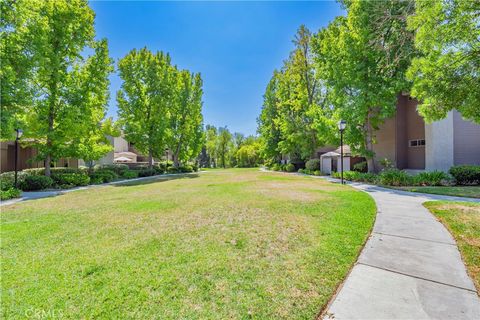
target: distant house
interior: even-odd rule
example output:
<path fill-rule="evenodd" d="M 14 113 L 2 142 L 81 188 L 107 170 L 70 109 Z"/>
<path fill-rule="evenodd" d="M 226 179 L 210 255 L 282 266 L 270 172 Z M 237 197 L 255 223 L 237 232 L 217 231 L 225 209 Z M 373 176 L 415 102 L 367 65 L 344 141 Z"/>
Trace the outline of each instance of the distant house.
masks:
<path fill-rule="evenodd" d="M 418 101 L 403 94 L 398 97 L 395 115 L 382 124 L 376 134 L 376 144 L 374 144 L 374 151 L 376 155 L 375 165 L 377 170 L 381 169 L 380 161 L 385 158 L 389 160 L 399 169 L 418 170 L 424 170 L 431 171 L 436 170 L 447 171 L 452 166 L 466 164 L 480 165 L 480 125 L 463 119 L 458 111 L 450 111 L 445 119 L 428 124 L 427 125 L 417 111 Z"/>

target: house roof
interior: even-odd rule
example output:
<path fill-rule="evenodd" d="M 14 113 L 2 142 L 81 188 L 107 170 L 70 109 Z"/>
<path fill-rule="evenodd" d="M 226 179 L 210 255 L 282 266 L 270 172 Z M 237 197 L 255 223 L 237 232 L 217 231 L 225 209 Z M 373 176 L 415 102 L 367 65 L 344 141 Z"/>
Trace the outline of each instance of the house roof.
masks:
<path fill-rule="evenodd" d="M 349 145 L 344 145 L 343 148 L 343 154 L 349 154 L 347 155 L 351 154 L 351 150 Z M 339 146 L 338 148 L 333 151 L 337 153 L 339 154 L 341 153 L 341 149 Z"/>
<path fill-rule="evenodd" d="M 328 152 L 324 154 L 321 155 L 321 158 L 326 157 L 336 157 L 340 156 L 340 154 L 336 152 L 332 151 L 331 151 L 329 152 Z"/>

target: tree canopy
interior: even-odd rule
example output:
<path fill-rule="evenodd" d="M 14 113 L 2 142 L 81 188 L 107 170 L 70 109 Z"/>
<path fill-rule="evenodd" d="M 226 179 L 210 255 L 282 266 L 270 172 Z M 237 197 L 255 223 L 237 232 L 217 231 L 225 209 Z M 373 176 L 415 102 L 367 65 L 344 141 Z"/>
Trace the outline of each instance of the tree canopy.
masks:
<path fill-rule="evenodd" d="M 419 111 L 428 122 L 443 119 L 452 108 L 458 110 L 465 118 L 480 123 L 480 5 L 479 1 L 457 0 L 423 0 L 416 2 L 416 11 L 409 19 L 409 28 L 416 32 L 415 43 L 416 48 L 420 51 L 420 55 L 414 59 L 408 73 L 409 78 L 413 82 L 412 95 L 420 101 Z"/>
<path fill-rule="evenodd" d="M 94 14 L 86 0 L 48 0 L 44 1 L 2 1 L 2 73 L 2 128 L 2 138 L 9 138 L 13 126 L 22 123 L 25 138 L 38 149 L 38 160 L 44 160 L 46 167 L 45 173 L 49 176 L 51 162 L 61 157 L 83 157 L 86 149 L 97 148 L 98 153 L 95 157 L 109 150 L 103 134 L 101 122 L 105 115 L 109 93 L 108 89 L 109 83 L 108 76 L 113 70 L 112 61 L 108 56 L 107 40 L 95 41 Z M 93 55 L 84 58 L 84 51 L 93 50 Z"/>

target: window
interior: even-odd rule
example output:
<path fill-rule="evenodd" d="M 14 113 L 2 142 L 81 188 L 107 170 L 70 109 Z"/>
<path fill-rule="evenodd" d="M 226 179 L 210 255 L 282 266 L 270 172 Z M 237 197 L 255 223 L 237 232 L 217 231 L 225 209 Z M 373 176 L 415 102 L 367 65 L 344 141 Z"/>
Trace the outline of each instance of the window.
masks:
<path fill-rule="evenodd" d="M 417 139 L 415 140 L 410 140 L 409 143 L 409 147 L 412 147 L 425 146 L 425 139 Z"/>

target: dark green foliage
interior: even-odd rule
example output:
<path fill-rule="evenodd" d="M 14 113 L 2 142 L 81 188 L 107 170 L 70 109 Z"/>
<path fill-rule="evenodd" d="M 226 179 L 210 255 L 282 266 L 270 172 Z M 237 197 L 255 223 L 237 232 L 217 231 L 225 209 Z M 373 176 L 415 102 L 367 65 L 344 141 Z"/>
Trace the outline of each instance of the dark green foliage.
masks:
<path fill-rule="evenodd" d="M 281 169 L 281 168 L 280 164 L 276 163 L 271 167 L 271 170 L 276 171 L 280 171 Z"/>
<path fill-rule="evenodd" d="M 20 197 L 21 193 L 22 192 L 18 189 L 11 187 L 13 188 L 11 188 L 4 190 L 0 190 L 0 200 L 2 200 L 2 201 Z"/>
<path fill-rule="evenodd" d="M 55 174 L 73 173 L 82 174 L 86 174 L 87 170 L 87 168 L 80 168 L 60 167 L 52 167 L 54 168 L 50 168 L 52 175 Z M 31 168 L 29 169 L 25 169 L 22 171 L 29 175 L 45 175 L 45 168 Z"/>
<path fill-rule="evenodd" d="M 118 178 L 118 175 L 113 171 L 109 169 L 98 169 L 91 173 L 90 176 L 92 183 L 98 184 L 99 183 L 107 183 L 112 181 Z"/>
<path fill-rule="evenodd" d="M 138 176 L 138 172 L 136 171 L 130 170 L 126 170 L 128 171 L 123 171 L 121 174 L 121 178 L 130 179 L 137 178 Z"/>
<path fill-rule="evenodd" d="M 88 185 L 90 181 L 90 177 L 88 175 L 81 173 L 59 173 L 55 172 L 54 174 L 52 171 L 52 175 L 51 177 L 58 187 L 63 188 L 68 188 L 78 186 L 84 186 Z"/>
<path fill-rule="evenodd" d="M 194 171 L 192 167 L 193 166 L 187 165 L 183 166 L 181 166 L 178 168 L 178 172 L 186 173 L 190 173 Z"/>
<path fill-rule="evenodd" d="M 156 173 L 155 169 L 145 169 L 143 170 L 139 170 L 138 172 L 138 176 L 141 177 L 145 177 L 154 176 Z"/>
<path fill-rule="evenodd" d="M 122 175 L 122 173 L 129 170 L 129 169 L 128 165 L 124 164 L 104 164 L 106 165 L 101 165 L 95 166 L 95 170 L 108 170 L 113 172 L 117 174 L 118 175 Z"/>
<path fill-rule="evenodd" d="M 366 161 L 362 161 L 362 162 L 357 163 L 353 165 L 353 170 L 355 171 L 362 172 L 366 172 L 368 168 L 367 167 L 367 163 Z"/>
<path fill-rule="evenodd" d="M 315 171 L 320 169 L 320 159 L 309 159 L 305 164 L 305 168 L 309 170 Z"/>
<path fill-rule="evenodd" d="M 0 190 L 6 191 L 14 187 L 14 174 L 16 174 L 12 171 L 10 172 L 6 172 L 1 174 L 0 177 Z M 25 172 L 21 171 L 17 173 L 17 181 L 19 185 L 21 184 L 27 175 Z"/>
<path fill-rule="evenodd" d="M 291 163 L 290 163 L 286 165 L 285 166 L 284 170 L 288 172 L 294 172 L 295 170 L 295 166 Z"/>
<path fill-rule="evenodd" d="M 26 176 L 24 181 L 20 184 L 20 188 L 25 191 L 33 191 L 46 189 L 52 186 L 54 182 L 51 178 L 46 176 L 40 175 L 39 176 L 33 175 L 29 175 L 27 176 Z"/>
<path fill-rule="evenodd" d="M 384 170 L 380 173 L 378 177 L 378 181 L 380 184 L 392 186 L 405 186 L 412 185 L 413 181 L 411 176 L 409 175 L 404 171 L 396 169 L 386 169 L 388 170 Z"/>
<path fill-rule="evenodd" d="M 413 177 L 413 185 L 420 186 L 440 186 L 448 184 L 451 180 L 451 178 L 447 173 L 440 171 L 433 171 L 431 172 L 423 172 Z"/>
<path fill-rule="evenodd" d="M 457 183 L 463 185 L 476 184 L 480 184 L 480 166 L 470 165 L 461 165 L 459 166 L 454 166 L 450 168 L 449 172 L 455 179 Z"/>
<path fill-rule="evenodd" d="M 178 170 L 178 168 L 174 167 L 168 167 L 167 169 L 167 173 L 172 174 L 172 173 L 176 173 L 180 172 Z"/>

